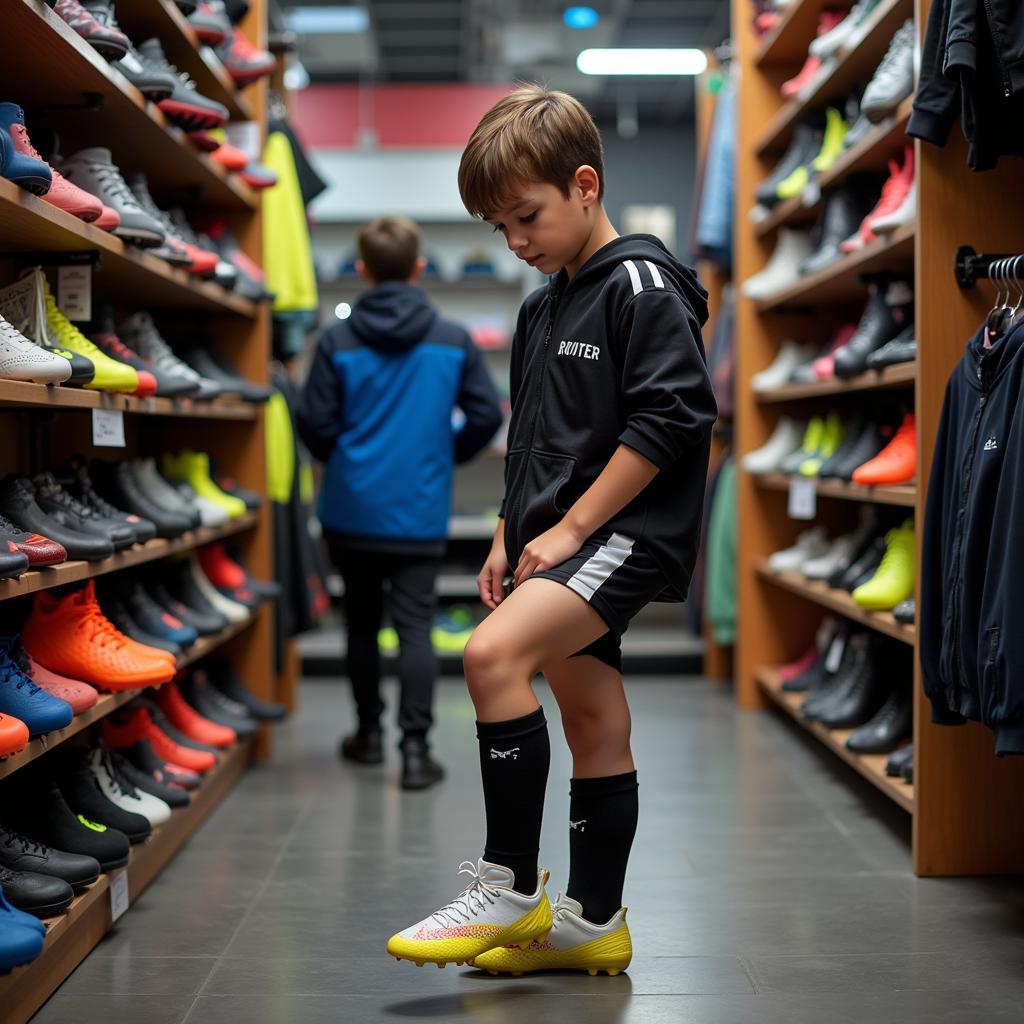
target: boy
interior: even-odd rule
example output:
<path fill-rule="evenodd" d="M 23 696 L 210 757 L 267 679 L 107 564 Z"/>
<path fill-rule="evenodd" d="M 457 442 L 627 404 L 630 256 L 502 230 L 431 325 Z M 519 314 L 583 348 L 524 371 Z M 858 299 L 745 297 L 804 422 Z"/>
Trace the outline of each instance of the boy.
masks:
<path fill-rule="evenodd" d="M 369 765 L 383 762 L 378 632 L 381 626 L 385 583 L 389 584 L 390 614 L 400 640 L 399 666 L 402 788 L 422 790 L 441 780 L 444 769 L 431 757 L 427 741 L 437 667 L 430 636 L 435 608 L 435 580 L 447 537 L 454 464 L 471 460 L 494 436 L 502 420 L 497 394 L 480 354 L 465 329 L 440 317 L 416 285 L 424 270 L 418 227 L 403 217 L 382 217 L 361 230 L 357 271 L 370 288 L 355 305 L 350 317 L 324 332 L 318 341 L 298 413 L 299 431 L 313 455 L 326 464 L 318 511 L 332 559 L 345 581 L 349 671 L 358 715 L 358 730 L 340 744 L 342 758 Z M 457 433 L 452 426 L 452 410 L 458 406 L 466 419 Z"/>
<path fill-rule="evenodd" d="M 390 954 L 420 963 L 469 962 L 493 972 L 569 968 L 617 973 L 631 962 L 631 944 L 620 897 L 637 820 L 638 790 L 630 746 L 630 716 L 621 677 L 620 638 L 631 617 L 652 600 L 683 600 L 695 558 L 715 406 L 699 334 L 707 313 L 706 294 L 694 275 L 650 235 L 618 236 L 603 208 L 603 159 L 599 132 L 581 104 L 564 94 L 528 86 L 504 98 L 480 121 L 462 157 L 458 185 L 467 210 L 491 223 L 518 257 L 554 278 L 526 299 L 520 313 L 512 349 L 512 411 L 501 522 L 478 582 L 483 601 L 494 612 L 478 627 L 464 654 L 465 675 L 476 710 L 487 829 L 483 859 L 463 866 L 472 883 L 458 898 L 388 941 Z M 573 759 L 570 817 L 571 870 L 566 894 L 549 906 L 537 853 L 550 752 L 546 722 L 530 683 L 538 671 L 545 675 L 558 704 Z M 512 590 L 502 592 L 507 573 L 512 573 Z"/>

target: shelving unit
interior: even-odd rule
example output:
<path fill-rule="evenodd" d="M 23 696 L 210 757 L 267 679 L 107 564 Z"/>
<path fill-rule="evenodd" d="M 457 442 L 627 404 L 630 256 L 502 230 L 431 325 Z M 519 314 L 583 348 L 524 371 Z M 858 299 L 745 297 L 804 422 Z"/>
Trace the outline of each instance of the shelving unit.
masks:
<path fill-rule="evenodd" d="M 784 495 L 790 480 L 741 474 L 738 488 L 740 633 L 735 676 L 737 700 L 744 709 L 780 708 L 912 816 L 912 865 L 918 875 L 1018 873 L 1024 868 L 1024 816 L 1018 813 L 1024 766 L 1009 759 L 997 760 L 989 731 L 974 723 L 954 730 L 933 725 L 921 684 L 916 627 L 898 624 L 889 613 L 865 613 L 848 594 L 792 573 L 773 573 L 766 560 L 772 552 L 789 546 L 807 523 L 789 519 Z M 818 481 L 819 508 L 817 520 L 836 530 L 850 526 L 857 502 L 869 502 L 912 511 L 918 527 L 923 523 L 933 445 L 947 380 L 969 337 L 986 314 L 992 295 L 958 290 L 952 272 L 954 251 L 963 243 L 988 252 L 1021 252 L 1024 199 L 1016 185 L 1018 170 L 1010 160 L 983 176 L 966 169 L 966 148 L 956 128 L 944 150 L 916 143 L 918 221 L 764 302 L 737 302 L 737 450 L 754 451 L 769 439 L 780 414 L 809 415 L 814 403 L 854 400 L 861 409 L 876 401 L 913 394 L 918 436 L 917 486 L 864 489 L 831 481 Z M 748 219 L 756 185 L 770 172 L 801 118 L 843 97 L 857 81 L 864 85 L 886 52 L 892 35 L 906 18 L 915 14 L 919 37 L 926 22 L 931 0 L 881 0 L 865 37 L 802 102 L 784 102 L 778 87 L 799 70 L 815 32 L 820 5 L 814 0 L 795 0 L 769 40 L 755 38 L 748 0 L 733 0 L 733 24 L 741 68 L 739 139 L 756 140 L 738 151 L 736 229 L 737 279 L 744 280 L 764 267 L 780 226 L 807 226 L 822 210 L 817 191 L 838 187 L 855 171 L 881 169 L 904 148 L 910 101 L 838 161 L 807 195 L 783 204 L 758 225 Z M 887 779 L 879 760 L 855 757 L 845 750 L 845 735 L 806 725 L 798 716 L 798 701 L 781 693 L 773 670 L 807 648 L 825 611 L 915 647 L 914 787 Z M 919 360 L 854 379 L 788 386 L 757 395 L 750 379 L 772 362 L 787 337 L 821 345 L 835 327 L 858 316 L 866 297 L 861 275 L 884 268 L 914 274 Z"/>
<path fill-rule="evenodd" d="M 225 217 L 249 257 L 261 263 L 262 236 L 258 195 L 207 157 L 40 0 L 10 0 L 5 6 L 7 47 L 0 74 L 4 99 L 17 102 L 56 129 L 64 154 L 85 146 L 108 146 L 122 172 L 144 171 L 159 206 L 179 205 Z M 0 380 L 0 417 L 5 433 L 4 471 L 31 473 L 58 465 L 75 452 L 107 458 L 192 447 L 209 453 L 218 471 L 262 495 L 267 490 L 264 407 L 225 398 L 210 402 L 138 398 Z M 92 263 L 92 300 L 111 300 L 121 312 L 144 308 L 172 321 L 167 334 L 172 340 L 201 321 L 203 333 L 250 381 L 267 381 L 270 349 L 269 310 L 134 248 L 0 179 L 0 284 L 7 284 L 41 252 L 46 269 L 87 258 Z M 151 564 L 230 538 L 257 579 L 272 577 L 270 508 L 266 506 L 218 529 L 201 528 L 171 540 L 158 539 L 125 550 L 99 562 L 70 561 L 0 582 L 0 602 L 22 598 L 47 589 Z M 50 921 L 45 951 L 36 962 L 0 980 L 3 1024 L 24 1024 L 110 928 L 110 877 L 105 875 L 75 901 L 67 914 Z M 202 91 L 227 104 L 235 116 L 262 122 L 266 112 L 266 85 L 255 85 L 241 97 L 211 51 L 198 48 L 193 34 L 170 0 L 120 0 L 117 15 L 133 35 L 159 34 L 170 58 L 195 76 Z M 133 849 L 126 875 L 133 901 L 225 794 L 251 759 L 269 753 L 269 733 L 264 729 L 258 738 L 229 750 L 185 807 L 144 844 Z M 256 695 L 270 699 L 276 696 L 272 668 L 272 607 L 266 602 L 249 617 L 193 644 L 178 661 L 183 668 L 215 652 L 225 657 Z M 97 705 L 66 728 L 35 741 L 0 763 L 4 800 L 16 796 L 19 770 L 74 738 L 138 694 L 131 692 L 101 695 Z M 125 412 L 126 450 L 89 449 L 89 410 Z M 266 42 L 266 0 L 254 0 L 241 29 L 259 46 Z"/>

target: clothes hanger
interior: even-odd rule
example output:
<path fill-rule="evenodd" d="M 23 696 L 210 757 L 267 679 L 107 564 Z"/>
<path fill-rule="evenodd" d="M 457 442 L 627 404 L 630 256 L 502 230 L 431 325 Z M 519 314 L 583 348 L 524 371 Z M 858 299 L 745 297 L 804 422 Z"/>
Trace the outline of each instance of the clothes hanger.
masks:
<path fill-rule="evenodd" d="M 1002 336 L 1005 326 L 1008 309 L 1005 303 L 1009 296 L 1008 278 L 1003 277 L 1010 260 L 1000 259 L 993 264 L 990 269 L 990 279 L 996 282 L 996 300 L 986 319 L 985 326 L 984 347 L 989 350 Z M 1007 285 L 1005 300 L 1003 296 L 1003 289 L 1004 279 Z"/>
<path fill-rule="evenodd" d="M 1022 261 L 1024 261 L 1024 256 L 1017 256 L 1013 262 L 1011 274 L 1012 273 L 1014 284 L 1018 291 L 1018 299 L 1017 303 L 1010 312 L 1008 326 L 1011 327 L 1016 326 L 1024 316 L 1024 285 L 1019 277 L 1018 270 Z"/>

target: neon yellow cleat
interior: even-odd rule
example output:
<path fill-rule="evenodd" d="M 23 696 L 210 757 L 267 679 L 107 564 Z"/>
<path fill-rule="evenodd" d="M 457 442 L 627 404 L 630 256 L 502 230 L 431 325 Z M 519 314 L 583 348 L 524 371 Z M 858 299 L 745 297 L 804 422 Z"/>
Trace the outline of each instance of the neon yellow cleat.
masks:
<path fill-rule="evenodd" d="M 188 483 L 199 496 L 214 503 L 224 509 L 232 519 L 240 519 L 248 513 L 244 501 L 223 491 L 213 480 L 210 474 L 209 459 L 208 454 L 185 449 L 175 456 L 169 453 L 165 454 L 163 460 L 163 474 L 172 480 Z"/>
<path fill-rule="evenodd" d="M 908 520 L 901 526 L 890 531 L 886 536 L 887 550 L 877 571 L 871 579 L 854 590 L 852 594 L 853 599 L 860 607 L 870 611 L 892 610 L 898 604 L 914 595 L 915 581 L 915 535 L 912 521 Z"/>

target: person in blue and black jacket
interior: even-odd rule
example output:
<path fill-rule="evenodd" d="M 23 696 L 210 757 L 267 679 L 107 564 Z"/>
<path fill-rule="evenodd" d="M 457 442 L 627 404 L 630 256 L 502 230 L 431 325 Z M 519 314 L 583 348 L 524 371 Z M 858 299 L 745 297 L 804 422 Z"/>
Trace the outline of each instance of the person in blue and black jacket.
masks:
<path fill-rule="evenodd" d="M 464 328 L 439 316 L 416 283 L 424 271 L 418 226 L 403 217 L 383 217 L 366 226 L 359 235 L 359 273 L 371 287 L 355 305 L 350 316 L 324 332 L 319 339 L 298 412 L 299 431 L 313 456 L 326 464 L 318 511 L 332 557 L 345 582 L 348 637 L 348 663 L 360 728 L 341 743 L 341 756 L 362 763 L 383 762 L 378 634 L 388 584 L 390 616 L 399 636 L 401 697 L 398 722 L 402 732 L 403 788 L 424 789 L 443 778 L 443 769 L 431 758 L 428 742 L 437 665 L 430 636 L 435 607 L 435 580 L 447 537 L 454 466 L 470 460 L 491 441 L 502 421 L 497 393 L 479 351 Z M 464 424 L 453 427 L 453 409 L 464 413 Z"/>

